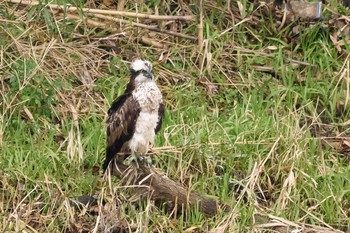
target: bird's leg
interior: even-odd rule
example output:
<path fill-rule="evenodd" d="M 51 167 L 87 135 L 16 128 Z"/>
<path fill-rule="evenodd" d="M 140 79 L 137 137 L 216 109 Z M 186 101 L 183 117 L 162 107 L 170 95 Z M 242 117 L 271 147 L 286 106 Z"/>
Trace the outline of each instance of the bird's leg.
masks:
<path fill-rule="evenodd" d="M 143 155 L 139 156 L 139 158 L 140 164 L 148 168 L 151 168 L 152 166 L 152 159 L 148 156 Z"/>
<path fill-rule="evenodd" d="M 138 164 L 139 159 L 137 155 L 136 156 L 135 152 L 132 152 L 130 156 L 128 157 L 126 161 L 128 165 L 132 164 L 132 163 L 136 164 L 136 167 L 139 168 L 139 162 Z"/>
<path fill-rule="evenodd" d="M 146 168 L 151 168 L 152 166 L 152 160 L 149 156 L 141 155 L 136 155 L 136 153 L 134 152 L 127 158 L 126 163 L 130 165 L 130 164 L 134 163 L 138 169 L 141 166 L 148 167 Z"/>

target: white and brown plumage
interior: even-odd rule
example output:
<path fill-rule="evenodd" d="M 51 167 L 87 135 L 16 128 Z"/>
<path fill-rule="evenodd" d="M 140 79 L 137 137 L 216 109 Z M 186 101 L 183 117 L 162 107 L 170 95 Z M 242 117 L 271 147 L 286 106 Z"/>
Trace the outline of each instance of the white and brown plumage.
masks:
<path fill-rule="evenodd" d="M 164 108 L 162 95 L 155 82 L 152 72 L 152 66 L 150 62 L 137 59 L 131 64 L 130 69 L 131 76 L 129 82 L 123 95 L 119 96 L 113 103 L 108 112 L 107 127 L 107 139 L 106 158 L 103 165 L 104 172 L 112 160 L 115 159 L 117 163 L 121 163 L 124 159 L 130 155 L 134 158 L 143 158 L 153 145 L 155 134 L 160 130 L 164 113 Z"/>

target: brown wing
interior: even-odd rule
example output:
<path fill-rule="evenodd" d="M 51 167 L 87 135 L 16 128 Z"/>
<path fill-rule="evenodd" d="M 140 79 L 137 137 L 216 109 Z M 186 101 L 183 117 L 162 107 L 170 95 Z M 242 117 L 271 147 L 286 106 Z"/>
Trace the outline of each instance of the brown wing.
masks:
<path fill-rule="evenodd" d="M 130 140 L 135 130 L 136 120 L 139 115 L 140 111 L 140 107 L 137 101 L 134 100 L 131 93 L 128 93 L 123 95 L 118 98 L 113 102 L 111 107 L 108 112 L 107 127 L 107 139 L 106 158 L 104 162 L 103 167 L 104 171 L 106 170 L 110 162 L 115 156 L 119 152 L 120 152 L 125 142 Z M 116 160 L 121 161 L 124 159 L 124 156 L 118 156 Z"/>
<path fill-rule="evenodd" d="M 159 133 L 157 132 L 161 129 L 162 123 L 164 116 L 165 108 L 164 110 L 164 105 L 165 104 L 161 103 L 158 110 L 158 120 L 157 125 L 155 129 L 155 133 Z"/>

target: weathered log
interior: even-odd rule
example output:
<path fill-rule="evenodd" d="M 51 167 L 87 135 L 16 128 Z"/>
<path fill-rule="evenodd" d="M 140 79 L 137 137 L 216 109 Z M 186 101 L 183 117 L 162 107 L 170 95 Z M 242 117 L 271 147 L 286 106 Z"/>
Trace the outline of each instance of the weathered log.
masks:
<path fill-rule="evenodd" d="M 159 170 L 153 167 L 140 166 L 137 168 L 133 166 L 129 166 L 119 163 L 112 163 L 110 165 L 109 170 L 111 174 L 122 180 L 126 185 L 134 184 L 137 193 L 142 193 L 146 194 L 157 203 L 171 202 L 174 207 L 180 211 L 184 208 L 194 207 L 198 206 L 200 211 L 207 217 L 214 216 L 219 211 L 219 204 L 214 200 L 203 196 L 195 192 L 190 191 L 180 184 L 172 180 Z M 223 209 L 228 211 L 228 206 Z"/>

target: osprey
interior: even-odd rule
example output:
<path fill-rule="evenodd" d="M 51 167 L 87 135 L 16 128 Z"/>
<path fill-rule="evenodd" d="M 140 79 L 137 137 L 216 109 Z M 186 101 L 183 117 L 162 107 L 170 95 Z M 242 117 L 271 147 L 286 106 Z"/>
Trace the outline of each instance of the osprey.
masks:
<path fill-rule="evenodd" d="M 152 63 L 138 59 L 131 64 L 130 69 L 131 76 L 129 82 L 123 95 L 119 96 L 113 103 L 108 112 L 107 127 L 107 140 L 106 157 L 103 166 L 104 172 L 108 167 L 110 162 L 115 159 L 117 163 L 122 163 L 124 159 L 131 155 L 131 159 L 141 161 L 145 160 L 145 155 L 153 145 L 155 134 L 160 130 L 164 113 L 164 108 L 162 95 L 155 82 L 152 72 Z M 151 162 L 149 157 L 147 163 Z"/>

